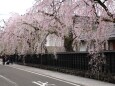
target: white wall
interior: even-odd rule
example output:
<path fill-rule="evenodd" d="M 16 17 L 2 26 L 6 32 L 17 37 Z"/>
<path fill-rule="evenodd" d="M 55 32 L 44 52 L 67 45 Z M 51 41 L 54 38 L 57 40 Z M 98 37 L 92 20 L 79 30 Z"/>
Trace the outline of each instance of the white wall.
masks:
<path fill-rule="evenodd" d="M 62 47 L 63 46 L 63 42 L 62 38 L 57 36 L 53 34 L 51 36 L 50 34 L 47 38 L 46 46 L 55 46 Z"/>

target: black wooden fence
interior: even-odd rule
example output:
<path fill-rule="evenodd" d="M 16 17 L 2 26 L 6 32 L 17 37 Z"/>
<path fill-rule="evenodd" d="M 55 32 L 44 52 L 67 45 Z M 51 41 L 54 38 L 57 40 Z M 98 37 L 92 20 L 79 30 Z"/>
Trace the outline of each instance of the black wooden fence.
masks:
<path fill-rule="evenodd" d="M 108 72 L 113 73 L 115 74 L 115 51 L 108 51 L 104 52 L 104 53 L 106 57 L 106 61 L 107 69 Z"/>
<path fill-rule="evenodd" d="M 23 62 L 27 64 L 40 65 L 48 66 L 56 68 L 69 69 L 74 70 L 78 70 L 85 71 L 89 70 L 89 61 L 90 59 L 88 53 L 84 52 L 75 53 L 77 52 L 71 53 L 67 53 L 68 52 L 64 53 L 57 53 L 56 55 L 52 54 L 42 54 L 34 55 L 36 54 L 32 55 L 24 55 L 26 56 L 22 55 L 20 56 L 16 55 L 12 57 L 15 57 L 15 62 L 22 63 L 23 63 Z M 104 66 L 105 68 L 103 69 L 106 69 L 106 72 L 113 73 L 115 74 L 115 51 L 106 51 L 104 52 L 106 59 L 106 65 Z"/>

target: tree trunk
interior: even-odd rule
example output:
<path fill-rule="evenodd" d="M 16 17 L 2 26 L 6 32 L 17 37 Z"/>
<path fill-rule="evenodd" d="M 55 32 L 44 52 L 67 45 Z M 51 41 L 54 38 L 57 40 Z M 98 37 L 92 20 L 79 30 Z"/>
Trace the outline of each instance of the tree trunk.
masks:
<path fill-rule="evenodd" d="M 69 52 L 73 52 L 73 47 L 72 46 L 74 38 L 73 37 L 73 33 L 70 31 L 68 36 L 64 36 L 64 46 L 66 51 Z"/>

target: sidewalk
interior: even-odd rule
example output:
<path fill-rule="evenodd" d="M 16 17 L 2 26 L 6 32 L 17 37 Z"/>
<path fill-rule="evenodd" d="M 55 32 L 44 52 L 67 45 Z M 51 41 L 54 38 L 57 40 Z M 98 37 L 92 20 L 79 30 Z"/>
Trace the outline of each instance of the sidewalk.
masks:
<path fill-rule="evenodd" d="M 113 84 L 105 82 L 100 81 L 87 78 L 80 77 L 78 76 L 70 75 L 62 73 L 51 71 L 42 69 L 36 68 L 25 66 L 15 64 L 11 65 L 7 65 L 14 68 L 19 68 L 20 69 L 29 71 L 42 74 L 53 77 L 65 80 L 71 82 L 79 84 L 86 86 L 115 86 L 115 84 Z M 1 65 L 1 61 L 0 63 Z"/>

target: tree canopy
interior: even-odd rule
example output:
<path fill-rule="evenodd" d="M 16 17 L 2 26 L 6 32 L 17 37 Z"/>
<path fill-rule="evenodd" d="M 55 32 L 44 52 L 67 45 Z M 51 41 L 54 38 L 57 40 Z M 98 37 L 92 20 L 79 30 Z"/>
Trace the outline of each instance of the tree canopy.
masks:
<path fill-rule="evenodd" d="M 73 51 L 74 44 L 79 42 L 83 40 L 87 41 L 87 47 L 91 46 L 92 40 L 95 40 L 95 46 L 97 46 L 93 50 L 97 51 L 101 51 L 103 49 L 102 46 L 109 37 L 109 32 L 111 32 L 111 28 L 108 26 L 107 28 L 107 24 L 111 26 L 115 21 L 115 1 L 113 0 L 36 0 L 36 3 L 31 8 L 28 12 L 23 15 L 21 15 L 15 14 L 11 16 L 7 22 L 5 22 L 4 30 L 1 33 L 0 41 L 2 48 L 1 53 L 10 54 L 19 53 L 17 54 L 37 53 L 43 52 L 47 52 L 47 49 L 45 45 L 46 43 L 46 39 L 50 34 L 54 34 L 64 40 L 64 46 L 66 51 Z M 90 51 L 91 47 L 87 49 Z"/>

